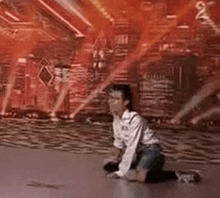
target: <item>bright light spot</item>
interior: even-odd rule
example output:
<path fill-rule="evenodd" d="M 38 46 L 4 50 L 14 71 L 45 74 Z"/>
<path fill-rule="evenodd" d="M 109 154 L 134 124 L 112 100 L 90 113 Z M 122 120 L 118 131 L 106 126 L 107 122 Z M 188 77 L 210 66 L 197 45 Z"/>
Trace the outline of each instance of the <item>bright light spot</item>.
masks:
<path fill-rule="evenodd" d="M 176 27 L 179 29 L 189 29 L 189 26 L 187 25 L 181 25 Z"/>
<path fill-rule="evenodd" d="M 105 11 L 104 13 L 103 11 L 103 15 L 106 16 L 109 14 Z"/>
<path fill-rule="evenodd" d="M 18 62 L 21 63 L 27 63 L 27 59 L 25 58 L 18 58 Z"/>
<path fill-rule="evenodd" d="M 166 18 L 169 19 L 176 19 L 177 17 L 177 15 L 167 15 Z"/>
<path fill-rule="evenodd" d="M 29 54 L 28 57 L 30 58 L 34 58 L 35 57 L 34 54 Z"/>
<path fill-rule="evenodd" d="M 114 19 L 112 18 L 109 19 L 111 20 L 109 21 L 114 22 Z"/>
<path fill-rule="evenodd" d="M 101 10 L 102 8 L 100 4 L 98 4 L 97 7 L 98 8 Z"/>

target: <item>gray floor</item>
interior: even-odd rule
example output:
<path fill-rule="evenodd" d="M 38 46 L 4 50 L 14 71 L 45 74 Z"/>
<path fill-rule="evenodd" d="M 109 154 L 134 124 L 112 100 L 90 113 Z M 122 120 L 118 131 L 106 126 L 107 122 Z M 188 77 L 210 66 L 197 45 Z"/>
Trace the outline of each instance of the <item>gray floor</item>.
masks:
<path fill-rule="evenodd" d="M 77 154 L 47 149 L 13 148 L 2 147 L 0 150 L 0 165 L 1 169 L 0 174 L 0 198 L 135 198 L 137 197 L 156 198 L 215 198 L 220 197 L 220 190 L 219 186 L 220 182 L 220 166 L 211 164 L 199 165 L 194 164 L 177 162 L 167 163 L 165 167 L 167 169 L 176 169 L 183 170 L 194 169 L 199 170 L 203 178 L 202 183 L 196 184 L 185 184 L 174 181 L 157 184 L 149 184 L 129 183 L 123 179 L 115 180 L 105 178 L 105 174 L 102 170 L 102 161 L 105 156 L 103 155 L 89 154 Z"/>

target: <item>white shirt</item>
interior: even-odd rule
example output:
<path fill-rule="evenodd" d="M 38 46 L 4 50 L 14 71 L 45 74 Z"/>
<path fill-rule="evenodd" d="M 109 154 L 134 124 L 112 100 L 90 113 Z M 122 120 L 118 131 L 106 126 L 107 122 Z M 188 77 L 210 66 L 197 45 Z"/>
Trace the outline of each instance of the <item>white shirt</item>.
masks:
<path fill-rule="evenodd" d="M 125 148 L 125 152 L 123 155 L 122 160 L 119 165 L 119 171 L 114 172 L 118 175 L 118 176 L 123 177 L 127 172 L 130 168 L 133 159 L 139 144 L 148 144 L 159 143 L 159 141 L 154 135 L 154 131 L 148 127 L 145 119 L 140 116 L 137 112 L 131 111 L 126 110 L 123 114 L 121 118 L 115 116 L 113 122 L 114 142 L 114 146 L 120 149 L 121 149 Z"/>

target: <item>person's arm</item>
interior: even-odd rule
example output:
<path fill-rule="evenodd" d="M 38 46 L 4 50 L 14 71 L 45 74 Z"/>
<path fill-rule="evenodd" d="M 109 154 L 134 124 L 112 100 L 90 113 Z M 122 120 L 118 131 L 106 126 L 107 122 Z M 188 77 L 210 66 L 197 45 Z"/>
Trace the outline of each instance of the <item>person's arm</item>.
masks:
<path fill-rule="evenodd" d="M 103 164 L 104 166 L 110 163 L 117 164 L 119 164 L 121 160 L 123 152 L 123 150 L 121 149 L 119 149 L 115 147 L 113 147 L 112 149 L 111 147 L 110 154 L 108 157 L 103 160 Z"/>
<path fill-rule="evenodd" d="M 113 147 L 112 149 L 112 153 L 111 151 L 113 157 L 115 158 L 117 162 L 120 162 L 122 158 L 123 153 L 123 149 L 118 149 L 120 148 Z"/>
<path fill-rule="evenodd" d="M 131 164 L 137 148 L 137 146 L 139 142 L 144 125 L 144 123 L 141 117 L 140 116 L 136 116 L 133 120 L 130 125 L 130 130 L 129 141 L 125 150 L 125 153 L 123 154 L 121 163 L 119 165 L 119 171 L 114 172 L 120 177 L 126 176 L 125 175 L 130 168 Z"/>
<path fill-rule="evenodd" d="M 117 126 L 116 122 L 114 119 L 113 126 L 113 133 L 114 139 L 113 146 L 110 151 L 110 156 L 105 159 L 104 160 L 104 164 L 108 164 L 106 163 L 111 162 L 119 163 L 121 161 L 124 150 L 124 144 L 122 140 L 119 135 L 120 132 L 118 127 Z"/>

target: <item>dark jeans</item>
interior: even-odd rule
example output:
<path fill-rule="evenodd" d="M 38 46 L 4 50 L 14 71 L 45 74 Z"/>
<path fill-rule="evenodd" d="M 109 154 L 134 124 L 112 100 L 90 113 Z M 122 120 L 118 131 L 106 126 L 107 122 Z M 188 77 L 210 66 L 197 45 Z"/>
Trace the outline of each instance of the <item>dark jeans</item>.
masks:
<path fill-rule="evenodd" d="M 130 169 L 135 169 L 137 166 L 143 169 L 150 170 L 158 170 L 162 169 L 165 161 L 165 159 L 164 155 L 161 154 L 161 150 L 159 145 L 157 144 L 152 144 L 148 145 L 144 145 L 143 147 L 137 154 L 136 160 L 132 163 Z M 118 167 L 119 163 L 116 163 L 110 162 L 107 164 L 103 166 L 104 170 L 110 173 L 118 170 Z"/>
<path fill-rule="evenodd" d="M 141 152 L 139 152 L 137 156 L 137 160 L 131 165 L 130 169 L 136 169 L 137 167 L 138 166 L 142 168 L 147 169 L 149 170 L 146 176 L 145 183 L 154 183 L 165 182 L 171 180 L 177 180 L 177 175 L 176 177 L 175 171 L 166 171 L 162 170 L 163 166 L 165 162 L 165 156 L 161 154 L 161 150 L 158 144 L 153 144 L 152 145 L 148 145 L 143 148 Z M 104 165 L 103 169 L 108 173 L 114 172 L 119 170 L 119 163 L 110 162 L 105 165 Z"/>
<path fill-rule="evenodd" d="M 152 170 L 161 170 L 163 167 L 165 162 L 165 158 L 164 155 L 161 154 L 161 149 L 159 144 L 152 144 L 148 145 L 145 145 L 141 151 L 137 153 L 137 159 L 135 163 L 137 166 L 141 168 L 149 171 Z"/>

